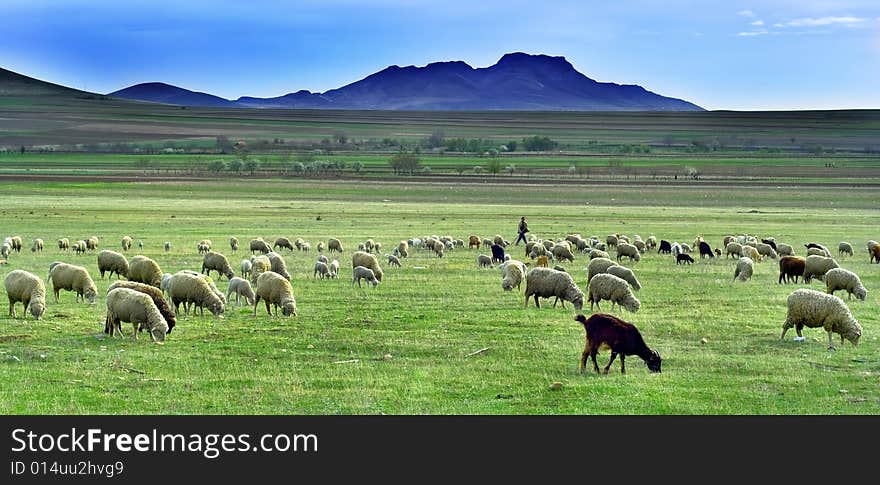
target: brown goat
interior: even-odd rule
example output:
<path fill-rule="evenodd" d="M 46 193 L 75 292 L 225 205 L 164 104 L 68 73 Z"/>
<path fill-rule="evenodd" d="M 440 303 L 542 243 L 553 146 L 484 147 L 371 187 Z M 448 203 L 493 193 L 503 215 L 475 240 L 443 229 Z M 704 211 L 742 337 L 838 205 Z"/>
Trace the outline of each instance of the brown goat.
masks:
<path fill-rule="evenodd" d="M 608 348 L 612 351 L 610 359 L 603 372 L 607 374 L 615 358 L 620 354 L 621 373 L 625 375 L 625 355 L 636 355 L 644 361 L 650 371 L 659 373 L 661 369 L 661 358 L 659 353 L 649 348 L 645 343 L 639 331 L 635 326 L 612 315 L 597 313 L 587 318 L 582 314 L 578 314 L 574 319 L 584 325 L 586 344 L 581 359 L 579 369 L 584 372 L 588 357 L 592 359 L 595 371 L 599 374 L 599 370 L 596 357 L 600 348 Z"/>
<path fill-rule="evenodd" d="M 549 267 L 549 261 L 547 256 L 546 255 L 542 255 L 537 257 L 536 262 L 536 267 Z"/>
<path fill-rule="evenodd" d="M 481 244 L 481 238 L 475 235 L 470 235 L 469 237 L 468 248 L 474 248 L 479 249 Z"/>
<path fill-rule="evenodd" d="M 792 282 L 797 283 L 799 277 L 803 274 L 805 266 L 805 258 L 797 256 L 783 256 L 779 261 L 779 270 L 780 268 L 778 283 L 780 284 Z"/>
<path fill-rule="evenodd" d="M 870 263 L 874 263 L 876 261 L 879 265 L 880 263 L 880 244 L 870 245 L 869 249 L 871 260 L 870 258 Z"/>

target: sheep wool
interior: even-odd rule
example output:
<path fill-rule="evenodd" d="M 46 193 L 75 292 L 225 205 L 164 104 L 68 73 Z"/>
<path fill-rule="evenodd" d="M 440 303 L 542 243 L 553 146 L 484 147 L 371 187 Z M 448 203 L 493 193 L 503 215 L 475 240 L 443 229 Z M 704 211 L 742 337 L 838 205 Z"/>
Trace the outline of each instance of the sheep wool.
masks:
<path fill-rule="evenodd" d="M 84 300 L 88 300 L 90 304 L 94 304 L 97 293 L 97 288 L 93 280 L 85 267 L 73 265 L 65 263 L 57 263 L 50 269 L 48 278 L 52 281 L 53 291 L 55 297 L 55 301 L 59 303 L 59 296 L 60 290 L 74 291 L 76 295 L 75 301 Z"/>
<path fill-rule="evenodd" d="M 381 268 L 375 255 L 361 251 L 356 251 L 352 256 L 352 268 L 359 266 L 371 269 L 375 275 L 376 279 L 381 282 L 383 273 Z M 440 253 L 442 255 L 442 248 Z"/>
<path fill-rule="evenodd" d="M 525 267 L 524 263 L 514 260 L 509 260 L 501 265 L 502 275 L 502 289 L 505 291 L 512 291 L 513 288 L 519 288 L 523 279 L 525 271 Z"/>
<path fill-rule="evenodd" d="M 237 277 L 233 277 L 231 280 L 230 278 L 226 296 L 228 300 L 231 294 L 235 294 L 236 305 L 240 305 L 240 299 L 243 297 L 247 305 L 252 305 L 255 299 L 255 294 L 249 281 L 245 279 Z"/>
<path fill-rule="evenodd" d="M 605 273 L 609 267 L 616 266 L 617 264 L 616 262 L 608 258 L 597 257 L 590 260 L 587 270 L 588 270 L 588 276 L 587 281 L 591 280 L 596 274 Z"/>
<path fill-rule="evenodd" d="M 129 261 L 128 280 L 148 284 L 159 288 L 161 284 L 162 271 L 157 262 L 143 255 L 136 255 Z"/>
<path fill-rule="evenodd" d="M 122 336 L 121 322 L 129 322 L 133 324 L 133 338 L 138 339 L 138 331 L 142 328 L 147 330 L 154 342 L 163 343 L 169 326 L 154 303 L 152 298 L 145 294 L 131 289 L 119 287 L 112 290 L 108 293 L 106 301 L 107 309 L 107 314 L 104 327 L 109 327 L 111 336 L 118 331 Z"/>
<path fill-rule="evenodd" d="M 817 328 L 822 327 L 828 333 L 829 349 L 834 349 L 832 332 L 837 333 L 841 336 L 841 341 L 845 338 L 854 345 L 858 345 L 862 330 L 859 322 L 855 319 L 843 300 L 836 296 L 811 289 L 804 288 L 793 291 L 787 299 L 787 313 L 782 332 L 781 338 L 783 340 L 788 328 L 795 327 L 799 340 L 803 339 L 802 331 L 803 327 Z"/>
<path fill-rule="evenodd" d="M 754 270 L 754 265 L 752 259 L 748 257 L 742 257 L 738 260 L 734 275 L 734 280 L 745 281 L 749 280 L 753 274 Z"/>
<path fill-rule="evenodd" d="M 825 273 L 824 277 L 826 285 L 826 290 L 828 294 L 832 294 L 838 290 L 847 290 L 850 300 L 854 294 L 858 300 L 865 301 L 867 294 L 867 290 L 863 285 L 858 275 L 851 271 L 841 268 L 832 268 Z"/>
<path fill-rule="evenodd" d="M 235 276 L 227 259 L 223 254 L 211 251 L 210 251 L 204 255 L 201 272 L 210 276 L 211 271 L 218 271 L 218 280 L 225 276 L 229 279 Z"/>
<path fill-rule="evenodd" d="M 630 285 L 633 291 L 639 291 L 641 287 L 640 283 L 632 270 L 623 266 L 615 264 L 607 268 L 605 272 L 616 276 L 627 281 Z"/>
<path fill-rule="evenodd" d="M 271 251 L 265 255 L 270 261 L 270 270 L 280 275 L 290 282 L 291 276 L 287 268 L 286 263 L 284 259 L 278 252 Z"/>
<path fill-rule="evenodd" d="M 145 294 L 150 297 L 162 316 L 165 320 L 168 326 L 167 333 L 171 333 L 172 329 L 176 324 L 176 317 L 165 299 L 164 299 L 162 290 L 146 284 L 128 281 L 115 281 L 108 289 L 108 293 L 117 288 L 127 288 Z M 110 333 L 109 328 L 105 328 L 105 333 Z"/>
<path fill-rule="evenodd" d="M 640 302 L 633 294 L 629 284 L 623 279 L 617 276 L 606 273 L 600 273 L 591 278 L 588 284 L 588 293 L 587 297 L 591 304 L 591 311 L 594 304 L 598 307 L 599 303 L 603 300 L 611 300 L 613 309 L 615 304 L 629 311 L 634 313 L 638 311 L 640 307 Z"/>
<path fill-rule="evenodd" d="M 296 302 L 293 293 L 292 287 L 289 281 L 273 271 L 269 271 L 261 274 L 257 279 L 254 303 L 254 316 L 257 312 L 257 307 L 261 299 L 264 300 L 267 311 L 272 316 L 270 305 L 274 307 L 275 311 L 274 315 L 277 316 L 278 307 L 282 307 L 282 314 L 285 316 L 297 316 L 297 311 Z"/>
<path fill-rule="evenodd" d="M 22 270 L 17 269 L 10 272 L 6 277 L 4 282 L 9 304 L 9 316 L 15 319 L 15 302 L 22 302 L 26 320 L 28 309 L 33 317 L 40 320 L 46 309 L 46 290 L 45 285 L 41 279 L 32 273 Z"/>
<path fill-rule="evenodd" d="M 130 267 L 128 260 L 120 253 L 108 250 L 102 250 L 98 255 L 97 260 L 99 272 L 102 280 L 106 272 L 110 278 L 114 273 L 116 273 L 117 279 L 121 276 L 127 277 Z"/>
<path fill-rule="evenodd" d="M 827 271 L 834 268 L 838 268 L 839 264 L 832 258 L 818 255 L 810 255 L 806 257 L 803 276 L 804 283 L 809 284 L 814 276 L 821 281 L 824 281 L 824 276 Z"/>
<path fill-rule="evenodd" d="M 584 294 L 577 286 L 570 274 L 545 267 L 534 267 L 526 273 L 525 306 L 528 307 L 529 298 L 534 297 L 535 306 L 540 308 L 538 297 L 547 298 L 554 297 L 559 300 L 565 301 L 571 302 L 578 313 L 582 310 L 584 301 Z"/>
<path fill-rule="evenodd" d="M 174 274 L 168 284 L 168 292 L 175 310 L 175 313 L 179 315 L 179 305 L 184 302 L 185 315 L 188 315 L 190 305 L 195 305 L 203 315 L 203 310 L 206 306 L 214 316 L 221 317 L 224 311 L 224 305 L 222 294 L 218 295 L 215 289 L 212 289 L 206 277 L 194 272 L 181 271 Z"/>

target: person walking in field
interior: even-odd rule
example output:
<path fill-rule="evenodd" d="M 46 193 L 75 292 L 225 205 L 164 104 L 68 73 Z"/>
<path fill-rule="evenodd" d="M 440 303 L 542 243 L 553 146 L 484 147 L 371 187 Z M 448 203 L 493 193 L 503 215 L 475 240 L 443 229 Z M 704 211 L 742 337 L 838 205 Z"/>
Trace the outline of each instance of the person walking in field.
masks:
<path fill-rule="evenodd" d="M 526 222 L 525 217 L 521 217 L 518 228 L 518 235 L 516 240 L 515 245 L 518 245 L 520 241 L 527 242 L 526 235 L 529 231 L 528 226 Z"/>

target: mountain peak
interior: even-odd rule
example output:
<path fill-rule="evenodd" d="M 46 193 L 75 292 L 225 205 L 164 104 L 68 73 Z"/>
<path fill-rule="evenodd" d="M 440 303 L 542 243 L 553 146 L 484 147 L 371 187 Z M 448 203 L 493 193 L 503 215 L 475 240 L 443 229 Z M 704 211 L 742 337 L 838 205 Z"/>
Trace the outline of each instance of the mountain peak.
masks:
<path fill-rule="evenodd" d="M 551 56 L 543 54 L 529 54 L 521 52 L 508 53 L 503 55 L 496 64 L 496 66 L 504 66 L 525 65 L 530 64 L 538 66 L 555 66 L 568 68 L 574 70 L 574 66 L 569 63 L 565 57 L 561 56 Z"/>

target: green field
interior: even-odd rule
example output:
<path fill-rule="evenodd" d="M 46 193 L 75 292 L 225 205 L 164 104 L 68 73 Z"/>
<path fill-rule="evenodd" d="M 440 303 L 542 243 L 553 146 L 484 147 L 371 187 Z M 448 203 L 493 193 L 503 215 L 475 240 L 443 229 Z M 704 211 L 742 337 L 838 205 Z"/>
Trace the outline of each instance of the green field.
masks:
<path fill-rule="evenodd" d="M 63 292 L 57 305 L 50 295 L 47 313 L 41 321 L 8 318 L 5 298 L 0 294 L 0 414 L 840 414 L 880 414 L 877 289 L 880 285 L 880 265 L 869 265 L 864 242 L 878 238 L 875 186 L 842 188 L 675 185 L 661 187 L 527 184 L 348 182 L 243 178 L 206 181 L 91 182 L 85 177 L 79 182 L 0 182 L 1 236 L 21 235 L 26 249 L 0 268 L 0 277 L 19 267 L 45 278 L 50 261 L 61 260 L 85 265 L 97 281 L 101 297 L 95 306 L 74 302 L 73 294 Z M 476 250 L 454 250 L 441 260 L 424 251 L 412 251 L 400 269 L 383 265 L 386 277 L 377 289 L 350 287 L 350 253 L 363 239 L 374 238 L 388 251 L 401 239 L 447 234 L 460 239 L 501 234 L 513 241 L 519 216 L 527 216 L 535 236 L 555 239 L 571 233 L 602 236 L 615 232 L 690 242 L 700 233 L 715 247 L 730 232 L 773 236 L 800 249 L 809 241 L 824 243 L 836 254 L 837 243 L 846 240 L 856 248 L 856 256 L 837 258 L 841 265 L 858 273 L 869 291 L 867 301 L 847 302 L 864 329 L 860 344 L 828 351 L 825 331 L 805 328 L 806 342 L 779 339 L 787 295 L 800 285 L 777 285 L 777 264 L 763 261 L 751 281 L 733 283 L 734 260 L 698 261 L 694 266 L 676 266 L 670 256 L 648 254 L 632 266 L 642 283 L 639 313 L 616 313 L 639 327 L 647 343 L 663 355 L 663 373 L 651 375 L 639 358 L 631 357 L 623 376 L 616 362 L 609 375 L 579 374 L 577 366 L 585 339 L 571 307 L 523 307 L 522 291 L 502 292 L 500 271 L 476 268 Z M 59 253 L 54 244 L 59 237 L 78 239 L 98 235 L 101 249 L 118 249 L 121 236 L 130 234 L 165 271 L 201 268 L 196 242 L 206 237 L 236 265 L 249 252 L 230 253 L 226 239 L 300 237 L 313 243 L 335 236 L 345 244 L 340 280 L 312 280 L 311 271 L 317 253 L 285 252 L 300 313 L 290 318 L 267 316 L 264 309 L 228 306 L 225 318 L 182 317 L 164 345 L 103 335 L 105 281 L 98 278 L 95 252 L 82 256 Z M 563 264 L 584 289 L 586 258 Z M 44 253 L 31 254 L 27 247 L 35 236 L 46 240 Z M 172 242 L 170 254 L 161 249 L 165 240 Z M 510 254 L 522 260 L 519 247 Z"/>

